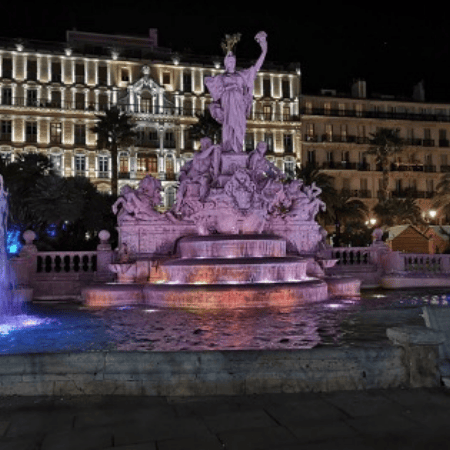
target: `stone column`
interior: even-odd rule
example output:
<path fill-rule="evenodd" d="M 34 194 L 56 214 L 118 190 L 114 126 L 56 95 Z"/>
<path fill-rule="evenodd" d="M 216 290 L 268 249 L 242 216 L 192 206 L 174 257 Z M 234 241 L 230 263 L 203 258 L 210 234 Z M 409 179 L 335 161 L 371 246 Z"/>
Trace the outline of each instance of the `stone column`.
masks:
<path fill-rule="evenodd" d="M 114 277 L 113 273 L 109 270 L 109 266 L 113 261 L 114 253 L 109 242 L 110 234 L 107 230 L 103 230 L 99 232 L 100 243 L 97 247 L 97 269 L 95 277 L 95 281 L 111 281 Z"/>
<path fill-rule="evenodd" d="M 439 345 L 444 342 L 445 337 L 442 332 L 420 326 L 401 326 L 387 329 L 387 335 L 393 344 L 402 347 L 404 351 L 404 356 L 402 362 L 408 377 L 407 383 L 409 388 L 434 387 L 440 386 L 440 375 L 438 366 L 439 352 Z"/>
<path fill-rule="evenodd" d="M 37 271 L 37 256 L 38 252 L 37 248 L 33 243 L 37 235 L 32 230 L 28 230 L 23 233 L 23 239 L 25 240 L 25 244 L 22 249 L 18 257 L 13 259 L 13 265 L 16 275 L 17 282 L 20 287 L 31 287 L 33 284 L 33 278 Z"/>

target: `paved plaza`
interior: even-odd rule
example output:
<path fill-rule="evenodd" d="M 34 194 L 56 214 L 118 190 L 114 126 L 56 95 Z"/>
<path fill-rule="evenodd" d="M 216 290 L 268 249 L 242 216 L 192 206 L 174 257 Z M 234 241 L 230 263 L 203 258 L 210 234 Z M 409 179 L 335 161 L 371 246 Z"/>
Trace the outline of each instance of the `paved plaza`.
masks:
<path fill-rule="evenodd" d="M 450 404 L 450 393 L 443 388 L 428 389 L 403 389 L 356 391 L 343 391 L 327 393 L 271 394 L 250 396 L 210 397 L 125 397 L 118 396 L 100 397 L 87 396 L 73 397 L 0 397 L 0 450 L 86 450 L 109 449 L 135 450 L 252 450 L 391 449 L 409 449 L 449 448 L 450 434 L 449 418 Z"/>

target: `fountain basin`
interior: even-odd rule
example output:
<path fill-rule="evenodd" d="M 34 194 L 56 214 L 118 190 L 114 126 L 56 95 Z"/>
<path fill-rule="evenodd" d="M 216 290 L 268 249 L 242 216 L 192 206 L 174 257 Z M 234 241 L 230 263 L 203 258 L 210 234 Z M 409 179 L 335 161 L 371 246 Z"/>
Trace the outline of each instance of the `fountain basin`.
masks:
<path fill-rule="evenodd" d="M 288 307 L 301 305 L 307 303 L 323 301 L 328 297 L 327 284 L 321 280 L 311 279 L 300 282 L 238 284 L 214 285 L 155 284 L 144 285 L 143 292 L 145 304 L 154 307 L 186 308 L 193 309 L 212 309 L 245 308 Z"/>

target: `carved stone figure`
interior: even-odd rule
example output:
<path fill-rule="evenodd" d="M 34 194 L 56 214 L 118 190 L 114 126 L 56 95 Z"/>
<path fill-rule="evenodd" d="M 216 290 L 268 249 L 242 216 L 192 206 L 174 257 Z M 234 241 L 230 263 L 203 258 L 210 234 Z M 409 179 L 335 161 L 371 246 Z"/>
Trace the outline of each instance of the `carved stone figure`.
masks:
<path fill-rule="evenodd" d="M 204 202 L 209 192 L 210 187 L 219 176 L 220 158 L 221 150 L 219 145 L 212 145 L 212 140 L 206 137 L 201 139 L 201 151 L 195 154 L 193 159 L 183 166 L 179 179 L 180 183 L 177 194 L 176 204 L 173 210 L 175 213 L 179 213 L 187 197 L 189 197 L 188 192 L 190 188 L 197 187 L 198 193 L 193 195 L 194 198 Z"/>
<path fill-rule="evenodd" d="M 262 65 L 267 52 L 266 32 L 259 32 L 255 37 L 262 50 L 261 54 L 255 65 L 247 69 L 239 71 L 235 71 L 236 63 L 236 58 L 230 49 L 227 54 L 224 61 L 225 73 L 214 77 L 209 77 L 205 78 L 205 84 L 211 94 L 213 101 L 210 106 L 211 116 L 222 125 L 222 147 L 223 151 L 233 151 L 240 154 L 243 150 L 243 146 L 246 129 L 246 117 L 248 117 L 252 106 L 254 83 L 256 76 Z"/>
<path fill-rule="evenodd" d="M 114 214 L 117 214 L 119 222 L 136 219 L 141 220 L 157 219 L 163 217 L 153 208 L 161 203 L 161 182 L 148 174 L 140 183 L 136 190 L 127 185 L 121 189 L 121 195 L 112 207 Z"/>
<path fill-rule="evenodd" d="M 237 169 L 233 176 L 227 183 L 225 186 L 225 194 L 231 198 L 238 209 L 244 210 L 248 210 L 252 205 L 254 195 L 256 188 L 256 186 L 251 179 L 249 172 L 245 169 Z"/>

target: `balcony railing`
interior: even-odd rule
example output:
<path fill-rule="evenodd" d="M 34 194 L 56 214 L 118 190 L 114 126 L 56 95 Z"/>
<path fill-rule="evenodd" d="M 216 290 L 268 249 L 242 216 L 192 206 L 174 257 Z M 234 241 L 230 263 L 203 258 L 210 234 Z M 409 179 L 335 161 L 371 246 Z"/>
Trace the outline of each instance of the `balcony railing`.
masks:
<path fill-rule="evenodd" d="M 390 197 L 395 198 L 406 198 L 408 197 L 416 199 L 428 199 L 433 197 L 435 193 L 436 192 L 428 191 L 421 191 L 413 189 L 405 189 L 403 190 L 395 190 L 390 192 Z M 377 191 L 377 197 L 381 199 L 381 191 Z"/>
<path fill-rule="evenodd" d="M 450 115 L 436 114 L 426 113 L 400 112 L 369 111 L 359 111 L 351 109 L 344 109 L 310 108 L 301 108 L 301 115 L 317 115 L 321 116 L 350 117 L 386 119 L 390 119 L 414 121 L 427 121 L 450 122 Z"/>
<path fill-rule="evenodd" d="M 131 104 L 114 104 L 106 102 L 94 102 L 59 100 L 37 99 L 29 99 L 25 97 L 4 97 L 0 99 L 0 106 L 26 107 L 89 111 L 101 111 L 113 107 L 118 107 L 121 111 L 129 113 L 171 116 L 187 116 L 194 117 L 198 113 L 202 113 L 205 111 L 201 109 L 186 108 L 170 106 L 154 106 Z M 282 114 L 268 114 L 253 112 L 250 115 L 249 120 L 280 121 L 300 121 L 299 116 Z"/>

